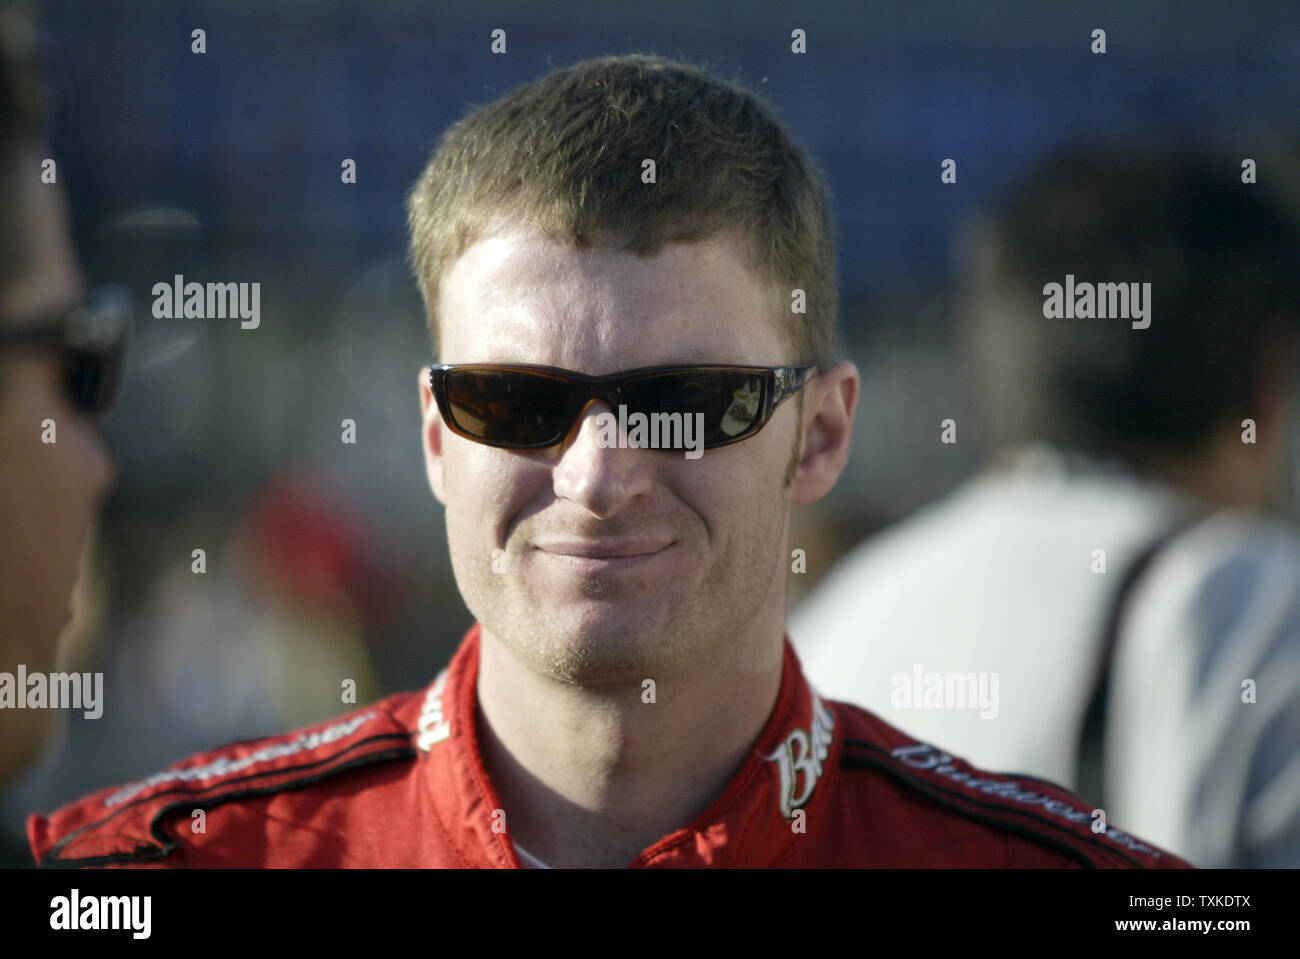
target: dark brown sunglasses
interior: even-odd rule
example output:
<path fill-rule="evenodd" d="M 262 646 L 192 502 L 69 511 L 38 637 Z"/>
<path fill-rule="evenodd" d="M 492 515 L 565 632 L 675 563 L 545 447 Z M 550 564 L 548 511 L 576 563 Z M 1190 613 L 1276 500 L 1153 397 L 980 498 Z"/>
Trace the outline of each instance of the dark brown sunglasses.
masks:
<path fill-rule="evenodd" d="M 88 413 L 102 413 L 112 405 L 121 384 L 125 346 L 133 310 L 131 293 L 125 286 L 111 285 L 94 288 L 83 302 L 72 307 L 37 316 L 10 319 L 0 325 L 0 347 L 53 350 L 60 356 L 64 389 L 71 405 L 77 410 Z"/>
<path fill-rule="evenodd" d="M 479 443 L 509 449 L 551 448 L 568 436 L 582 412 L 593 399 L 603 401 L 616 413 L 622 405 L 629 415 L 703 414 L 703 449 L 721 447 L 753 436 L 766 424 L 776 409 L 815 377 L 818 364 L 772 367 L 714 365 L 645 367 L 603 376 L 591 376 L 548 366 L 493 364 L 436 364 L 429 367 L 429 384 L 444 422 L 456 434 Z"/>

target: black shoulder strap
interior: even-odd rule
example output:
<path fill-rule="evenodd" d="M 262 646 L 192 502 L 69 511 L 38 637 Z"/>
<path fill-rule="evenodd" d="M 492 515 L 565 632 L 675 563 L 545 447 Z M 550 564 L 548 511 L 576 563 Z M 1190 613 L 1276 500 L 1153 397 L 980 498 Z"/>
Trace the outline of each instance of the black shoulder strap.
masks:
<path fill-rule="evenodd" d="M 1159 553 L 1168 543 L 1199 522 L 1207 515 L 1204 511 L 1183 509 L 1173 522 L 1138 551 L 1125 571 L 1113 595 L 1103 628 L 1099 664 L 1088 699 L 1078 746 L 1076 766 L 1076 794 L 1094 803 L 1097 808 L 1105 808 L 1106 792 L 1104 751 L 1111 673 L 1123 619 L 1137 583 Z"/>

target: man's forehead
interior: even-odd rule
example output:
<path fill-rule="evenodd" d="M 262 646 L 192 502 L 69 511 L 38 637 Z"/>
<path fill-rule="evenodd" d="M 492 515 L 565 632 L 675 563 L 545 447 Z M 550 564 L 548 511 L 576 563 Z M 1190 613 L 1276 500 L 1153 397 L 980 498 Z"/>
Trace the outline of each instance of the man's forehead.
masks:
<path fill-rule="evenodd" d="M 743 242 L 734 230 L 691 243 L 667 243 L 650 256 L 640 256 L 609 242 L 580 249 L 528 227 L 504 228 L 477 240 L 454 262 L 444 278 L 442 294 L 469 299 L 490 300 L 534 289 L 561 292 L 567 287 L 579 287 L 586 296 L 616 285 L 623 294 L 631 293 L 669 301 L 678 297 L 707 295 L 711 289 L 732 286 L 739 277 L 759 286 L 760 280 L 745 264 Z M 700 282 L 717 276 L 715 283 Z"/>
<path fill-rule="evenodd" d="M 516 229 L 487 236 L 470 247 L 448 272 L 440 291 L 439 315 L 444 359 L 449 362 L 556 362 L 556 356 L 605 354 L 619 367 L 660 363 L 753 362 L 755 345 L 767 363 L 776 344 L 770 316 L 772 290 L 745 264 L 743 240 L 737 232 L 721 234 L 693 244 L 668 244 L 648 258 L 607 245 L 579 250 L 534 231 Z M 551 355 L 538 358 L 539 348 Z"/>

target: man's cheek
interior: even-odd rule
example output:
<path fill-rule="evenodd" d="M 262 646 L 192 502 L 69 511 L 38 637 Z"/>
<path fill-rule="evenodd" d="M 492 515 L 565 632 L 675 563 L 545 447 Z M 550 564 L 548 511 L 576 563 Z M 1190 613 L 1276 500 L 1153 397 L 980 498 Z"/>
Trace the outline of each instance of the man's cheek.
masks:
<path fill-rule="evenodd" d="M 471 478 L 461 475 L 449 480 L 447 510 L 447 523 L 449 544 L 457 577 L 471 576 L 480 581 L 489 573 L 499 574 L 504 572 L 506 544 L 503 540 L 506 518 L 501 509 L 505 495 Z"/>
<path fill-rule="evenodd" d="M 488 615 L 493 601 L 492 597 L 500 585 L 500 580 L 491 573 L 490 544 L 484 541 L 481 530 L 472 519 L 449 510 L 447 527 L 449 552 L 454 579 L 472 613 L 479 619 Z"/>

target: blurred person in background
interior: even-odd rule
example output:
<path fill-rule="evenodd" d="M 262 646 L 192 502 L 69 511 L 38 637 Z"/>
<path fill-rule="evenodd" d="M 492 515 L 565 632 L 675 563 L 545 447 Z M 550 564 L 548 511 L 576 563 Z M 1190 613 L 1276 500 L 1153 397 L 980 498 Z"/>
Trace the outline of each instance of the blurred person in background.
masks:
<path fill-rule="evenodd" d="M 49 673 L 57 667 L 59 637 L 72 616 L 71 602 L 87 538 L 113 474 L 111 454 L 92 415 L 112 401 L 120 355 L 121 313 L 86 307 L 86 285 L 70 235 L 62 186 L 42 181 L 42 162 L 48 155 L 42 142 L 43 107 L 33 19 L 24 5 L 0 5 L 0 263 L 0 673 Z M 57 713 L 52 709 L 0 708 L 0 786 L 32 761 L 53 727 Z"/>
<path fill-rule="evenodd" d="M 1300 545 L 1271 511 L 1286 477 L 1300 283 L 1295 225 L 1259 184 L 1243 182 L 1240 160 L 1212 161 L 1177 152 L 1075 151 L 1051 158 L 965 233 L 965 333 L 993 455 L 987 469 L 944 498 L 852 551 L 793 614 L 790 626 L 810 674 L 830 696 L 853 701 L 982 766 L 1041 776 L 1073 788 L 1115 820 L 1204 867 L 1300 866 Z M 1066 314 L 1047 303 L 1052 285 L 1150 283 L 1142 320 L 1100 316 L 1101 297 Z M 921 684 L 971 688 L 969 677 L 996 678 L 997 705 L 981 711 L 924 694 Z"/>
<path fill-rule="evenodd" d="M 300 725 L 330 717 L 342 702 L 365 702 L 381 694 L 363 635 L 378 617 L 375 608 L 390 587 L 371 533 L 345 502 L 323 489 L 317 479 L 305 471 L 277 476 L 247 502 L 225 538 L 209 543 L 207 572 L 199 577 L 179 563 L 156 582 L 143 609 L 124 625 L 118 649 L 117 691 L 132 722 L 115 715 L 122 747 L 153 760 L 160 755 L 169 761 L 193 739 L 250 738 L 287 725 Z"/>

